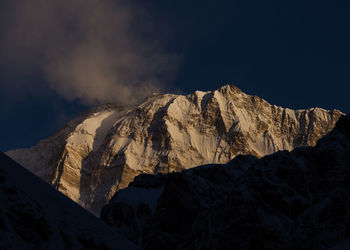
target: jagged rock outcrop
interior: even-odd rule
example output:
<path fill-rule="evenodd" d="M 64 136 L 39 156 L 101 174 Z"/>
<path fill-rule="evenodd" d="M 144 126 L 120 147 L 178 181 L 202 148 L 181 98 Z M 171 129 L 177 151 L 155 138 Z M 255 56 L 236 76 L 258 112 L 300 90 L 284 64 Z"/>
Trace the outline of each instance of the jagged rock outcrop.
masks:
<path fill-rule="evenodd" d="M 41 141 L 32 148 L 15 150 L 6 153 L 11 157 L 69 197 L 91 211 L 98 213 L 101 207 L 108 202 L 118 189 L 125 187 L 138 175 L 147 173 L 151 174 L 176 172 L 196 166 L 211 163 L 226 163 L 237 155 L 242 154 L 260 157 L 281 150 L 291 150 L 298 146 L 315 144 L 317 140 L 331 130 L 342 113 L 336 110 L 330 111 L 318 108 L 302 110 L 293 110 L 272 105 L 261 98 L 245 94 L 236 87 L 227 85 L 213 92 L 196 92 L 187 96 L 168 94 L 152 96 L 137 106 L 125 108 L 112 105 L 102 105 L 83 115 L 70 123 L 51 137 Z"/>
<path fill-rule="evenodd" d="M 111 229 L 97 218 L 38 178 L 15 162 L 4 154 L 0 152 L 0 249 L 13 249 L 17 250 L 24 249 L 119 249 L 123 250 L 128 249 L 137 249 L 137 247 L 123 236 Z"/>
<path fill-rule="evenodd" d="M 238 156 L 225 165 L 209 165 L 195 168 L 178 173 L 162 175 L 142 175 L 135 178 L 128 188 L 120 190 L 102 210 L 101 218 L 133 241 L 142 243 L 143 249 L 241 249 L 318 249 L 350 249 L 350 115 L 341 117 L 333 131 L 317 142 L 315 147 L 299 147 L 290 152 L 282 151 L 260 158 L 252 156 Z"/>

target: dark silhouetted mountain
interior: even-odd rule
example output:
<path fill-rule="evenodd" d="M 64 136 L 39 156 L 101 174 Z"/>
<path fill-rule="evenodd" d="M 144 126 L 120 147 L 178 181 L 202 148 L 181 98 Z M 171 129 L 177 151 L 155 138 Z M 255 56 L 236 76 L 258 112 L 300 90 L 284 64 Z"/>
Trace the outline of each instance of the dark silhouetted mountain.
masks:
<path fill-rule="evenodd" d="M 304 110 L 293 110 L 272 105 L 261 98 L 245 94 L 236 87 L 227 85 L 215 91 L 202 92 L 198 91 L 187 96 L 170 94 L 154 95 L 138 105 L 126 108 L 109 105 L 99 106 L 70 122 L 53 136 L 40 142 L 34 147 L 7 152 L 8 155 L 61 192 L 84 207 L 98 214 L 102 206 L 106 204 L 118 189 L 125 187 L 139 174 L 151 174 L 175 172 L 210 163 L 226 163 L 239 154 L 252 155 L 259 157 L 281 150 L 291 150 L 297 146 L 315 145 L 316 141 L 331 130 L 342 113 L 336 110 L 329 111 L 319 108 L 312 108 Z"/>
<path fill-rule="evenodd" d="M 168 249 L 291 249 L 350 249 L 350 115 L 340 118 L 333 130 L 317 142 L 314 147 L 299 147 L 290 152 L 282 151 L 260 158 L 252 156 L 238 156 L 225 165 L 206 165 L 181 172 L 162 175 L 140 175 L 125 189 L 120 190 L 102 210 L 101 216 L 103 220 L 135 242 L 140 242 L 145 250 Z"/>
<path fill-rule="evenodd" d="M 94 216 L 63 195 L 22 167 L 4 154 L 0 152 L 0 249 L 92 249 L 136 249 L 136 246 L 124 237 L 110 228 Z"/>

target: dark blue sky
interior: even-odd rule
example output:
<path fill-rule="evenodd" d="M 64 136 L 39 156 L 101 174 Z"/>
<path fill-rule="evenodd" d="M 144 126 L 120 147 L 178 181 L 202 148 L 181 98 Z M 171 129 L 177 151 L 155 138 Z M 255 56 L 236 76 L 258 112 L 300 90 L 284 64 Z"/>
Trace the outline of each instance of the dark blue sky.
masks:
<path fill-rule="evenodd" d="M 316 106 L 328 109 L 336 108 L 346 113 L 350 112 L 349 92 L 350 88 L 350 1 L 341 0 L 325 1 L 278 1 L 240 0 L 218 1 L 181 0 L 177 1 L 147 1 L 146 8 L 155 20 L 152 29 L 166 38 L 168 50 L 180 55 L 182 59 L 175 81 L 175 88 L 184 93 L 189 93 L 195 90 L 212 90 L 229 83 L 237 86 L 247 93 L 260 96 L 273 104 L 296 109 Z M 5 61 L 0 66 L 0 100 L 1 108 L 0 150 L 4 151 L 15 148 L 31 146 L 41 139 L 49 136 L 68 121 L 89 108 L 78 101 L 68 101 L 47 86 L 40 72 L 23 73 L 15 68 L 9 68 Z M 15 82 L 24 82 L 26 87 L 18 88 Z M 32 83 L 43 88 L 31 89 Z"/>

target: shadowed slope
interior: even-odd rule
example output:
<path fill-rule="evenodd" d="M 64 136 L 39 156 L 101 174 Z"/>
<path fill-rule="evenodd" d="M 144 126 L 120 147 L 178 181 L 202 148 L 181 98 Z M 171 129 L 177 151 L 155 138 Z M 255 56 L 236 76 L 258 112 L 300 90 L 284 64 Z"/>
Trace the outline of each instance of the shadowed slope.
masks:
<path fill-rule="evenodd" d="M 88 212 L 19 165 L 7 156 L 0 152 L 0 249 L 123 249 L 136 249 L 136 247 L 123 236 L 115 232 L 97 218 Z"/>

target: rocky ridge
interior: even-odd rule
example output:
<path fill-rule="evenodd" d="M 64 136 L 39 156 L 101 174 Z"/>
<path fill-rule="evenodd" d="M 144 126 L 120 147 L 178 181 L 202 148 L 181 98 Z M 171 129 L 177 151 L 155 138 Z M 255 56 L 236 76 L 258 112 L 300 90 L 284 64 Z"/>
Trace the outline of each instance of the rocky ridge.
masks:
<path fill-rule="evenodd" d="M 154 174 L 175 172 L 210 163 L 225 163 L 240 154 L 260 157 L 281 150 L 291 150 L 296 147 L 306 145 L 315 145 L 316 141 L 332 129 L 342 113 L 337 110 L 326 110 L 319 108 L 312 108 L 304 110 L 293 110 L 272 105 L 261 98 L 246 94 L 234 86 L 227 85 L 215 91 L 203 92 L 199 91 L 185 96 L 172 94 L 154 95 L 138 105 L 131 107 L 120 107 L 113 105 L 105 105 L 99 106 L 70 122 L 53 136 L 28 149 L 20 149 L 7 152 L 9 156 L 46 181 L 61 192 L 91 211 L 98 213 L 103 205 L 107 203 L 116 191 L 127 186 L 138 174 Z"/>

